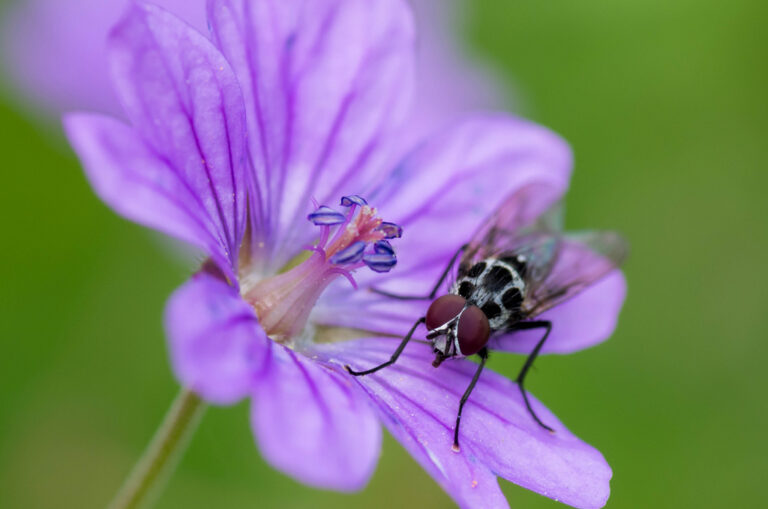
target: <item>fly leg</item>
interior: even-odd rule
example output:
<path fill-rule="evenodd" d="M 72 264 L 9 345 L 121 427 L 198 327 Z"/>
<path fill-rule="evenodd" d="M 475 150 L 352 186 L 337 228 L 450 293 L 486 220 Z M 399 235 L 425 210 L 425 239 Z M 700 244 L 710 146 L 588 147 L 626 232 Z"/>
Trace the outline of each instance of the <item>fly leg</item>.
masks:
<path fill-rule="evenodd" d="M 431 292 L 427 295 L 418 296 L 408 295 L 401 295 L 388 292 L 371 287 L 371 291 L 384 296 L 399 300 L 433 300 L 448 275 L 461 254 L 469 245 L 465 244 L 458 249 L 449 262 L 448 265 L 438 280 Z"/>
<path fill-rule="evenodd" d="M 488 358 L 488 352 L 486 348 L 484 348 L 477 353 L 481 357 L 481 361 L 469 385 L 463 395 L 460 401 L 454 432 L 454 439 L 452 449 L 455 453 L 460 451 L 459 444 L 459 429 L 463 408 L 474 388 L 476 384 Z"/>
<path fill-rule="evenodd" d="M 410 340 L 418 326 L 426 321 L 426 317 L 422 317 L 416 322 L 402 341 L 389 360 L 373 368 L 361 372 L 355 371 L 348 365 L 345 365 L 345 369 L 351 374 L 355 376 L 362 376 L 370 374 L 380 370 L 395 363 L 398 358 Z"/>
<path fill-rule="evenodd" d="M 552 325 L 551 321 L 541 320 L 520 322 L 514 326 L 512 330 L 527 330 L 544 328 L 546 331 L 526 360 L 521 370 L 516 379 L 519 388 L 527 409 L 530 414 L 537 423 L 543 428 L 551 432 L 555 432 L 552 428 L 543 423 L 534 411 L 531 405 L 526 391 L 524 388 L 524 381 L 526 376 L 533 364 L 551 331 Z"/>

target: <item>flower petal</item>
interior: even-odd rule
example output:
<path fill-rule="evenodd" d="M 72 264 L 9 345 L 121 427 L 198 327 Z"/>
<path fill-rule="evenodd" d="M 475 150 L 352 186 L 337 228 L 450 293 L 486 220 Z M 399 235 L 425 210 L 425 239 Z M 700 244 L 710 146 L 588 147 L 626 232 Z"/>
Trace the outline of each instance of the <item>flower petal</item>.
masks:
<path fill-rule="evenodd" d="M 218 233 L 217 226 L 206 213 L 198 195 L 189 186 L 181 174 L 142 140 L 133 129 L 117 120 L 97 114 L 71 114 L 64 117 L 64 127 L 70 142 L 82 161 L 86 175 L 98 196 L 122 216 L 190 243 L 210 254 L 230 277 L 234 277 L 229 261 L 227 247 Z"/>
<path fill-rule="evenodd" d="M 427 269 L 435 282 L 444 267 L 435 265 L 434 260 L 439 257 L 447 261 L 461 245 L 467 242 L 482 223 L 514 192 L 527 184 L 538 182 L 551 187 L 551 192 L 532 197 L 527 210 L 544 212 L 564 194 L 569 182 L 572 160 L 569 147 L 561 138 L 541 126 L 506 115 L 490 115 L 469 119 L 435 137 L 407 157 L 378 191 L 371 197 L 382 215 L 402 225 L 405 235 L 397 244 L 402 264 L 400 272 L 387 280 L 386 287 L 396 287 L 398 291 L 407 291 L 401 286 L 416 272 L 422 274 Z"/>
<path fill-rule="evenodd" d="M 371 375 L 355 378 L 377 404 L 385 425 L 416 459 L 462 507 L 504 507 L 493 473 L 536 492 L 575 507 L 586 508 L 603 507 L 608 497 L 611 471 L 600 453 L 574 436 L 541 404 L 533 398 L 531 402 L 541 419 L 556 430 L 552 435 L 538 426 L 527 412 L 515 383 L 489 370 L 483 372 L 475 389 L 464 408 L 460 433 L 461 453 L 454 453 L 451 448 L 459 400 L 478 366 L 465 360 L 446 361 L 436 370 L 430 365 L 434 355 L 427 344 L 411 343 L 395 365 Z M 391 338 L 369 339 L 317 346 L 319 354 L 330 365 L 350 364 L 356 368 L 372 367 L 387 360 L 399 342 Z"/>
<path fill-rule="evenodd" d="M 403 227 L 403 237 L 395 243 L 399 265 L 385 277 L 361 272 L 355 276 L 361 289 L 372 286 L 403 295 L 428 295 L 460 246 L 469 241 L 476 230 L 508 196 L 525 185 L 540 182 L 551 191 L 535 196 L 528 206 L 534 217 L 536 209 L 543 214 L 567 189 L 571 168 L 571 153 L 566 143 L 552 132 L 538 125 L 505 115 L 490 115 L 469 119 L 436 137 L 412 153 L 395 171 L 385 186 L 368 199 L 381 211 L 382 216 L 394 220 Z M 315 316 L 319 322 L 401 335 L 419 316 L 423 316 L 429 303 L 421 301 L 397 302 L 372 292 L 353 292 L 340 285 L 333 285 L 322 298 Z"/>
<path fill-rule="evenodd" d="M 254 311 L 239 295 L 236 290 L 219 279 L 206 273 L 199 273 L 174 293 L 169 300 L 165 315 L 165 323 L 174 373 L 182 384 L 210 402 L 220 404 L 232 404 L 249 394 L 253 386 L 254 373 L 261 367 L 271 342 L 258 324 Z"/>
<path fill-rule="evenodd" d="M 3 9 L 0 32 L 1 45 L 6 69 L 4 75 L 15 81 L 19 92 L 56 115 L 73 110 L 85 110 L 120 115 L 121 109 L 109 79 L 105 42 L 109 31 L 129 4 L 128 0 L 27 0 L 7 5 L 10 9 Z M 168 9 L 201 29 L 205 27 L 204 0 L 155 0 L 156 3 Z"/>
<path fill-rule="evenodd" d="M 252 426 L 263 455 L 275 467 L 303 483 L 317 487 L 342 491 L 353 491 L 361 489 L 372 475 L 379 456 L 381 440 L 381 428 L 365 396 L 352 381 L 283 346 L 273 343 L 269 360 L 259 377 L 253 393 Z"/>
<path fill-rule="evenodd" d="M 135 129 L 160 157 L 166 160 L 200 199 L 202 205 L 224 239 L 232 266 L 236 267 L 238 250 L 245 228 L 245 133 L 245 112 L 241 93 L 235 76 L 225 59 L 205 37 L 169 13 L 155 6 L 138 2 L 130 8 L 110 36 L 110 61 L 117 93 Z"/>
<path fill-rule="evenodd" d="M 256 174 L 256 204 L 252 207 L 254 228 L 263 238 L 253 237 L 254 250 L 262 243 L 274 252 L 260 255 L 272 268 L 279 268 L 310 240 L 315 232 L 299 219 L 307 213 L 312 196 L 322 203 L 335 202 L 341 196 L 365 193 L 375 175 L 380 174 L 382 153 L 377 153 L 378 145 L 404 115 L 411 95 L 413 68 L 413 25 L 408 5 L 401 0 L 265 0 L 258 2 L 243 0 L 212 0 L 209 4 L 209 14 L 216 42 L 232 64 L 243 87 L 248 111 L 256 113 L 248 118 L 249 138 Z"/>
<path fill-rule="evenodd" d="M 468 113 L 478 111 L 493 111 L 505 109 L 514 93 L 506 82 L 502 88 L 495 78 L 493 70 L 474 54 L 468 59 L 462 35 L 468 7 L 472 3 L 464 0 L 411 0 L 418 34 L 417 55 L 417 77 L 413 111 L 400 132 L 400 139 L 408 151 L 438 130 L 449 126 Z"/>
<path fill-rule="evenodd" d="M 552 321 L 553 327 L 549 337 L 543 347 L 541 353 L 565 354 L 591 347 L 609 338 L 616 326 L 626 293 L 626 281 L 621 271 L 616 270 L 571 299 L 540 315 L 539 319 Z M 490 345 L 493 349 L 517 353 L 529 354 L 541 338 L 541 331 L 529 330 L 492 338 Z"/>

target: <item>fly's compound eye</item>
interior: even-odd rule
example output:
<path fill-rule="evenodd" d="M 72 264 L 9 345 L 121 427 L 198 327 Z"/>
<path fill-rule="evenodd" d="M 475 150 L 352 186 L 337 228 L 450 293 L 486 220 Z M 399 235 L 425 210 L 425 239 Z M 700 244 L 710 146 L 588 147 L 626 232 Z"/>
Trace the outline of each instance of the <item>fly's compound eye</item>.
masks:
<path fill-rule="evenodd" d="M 462 311 L 467 301 L 462 297 L 453 294 L 449 294 L 440 297 L 431 303 L 426 315 L 426 326 L 430 331 L 439 328 L 457 316 Z"/>
<path fill-rule="evenodd" d="M 488 342 L 490 334 L 490 326 L 487 318 L 480 308 L 474 306 L 470 306 L 464 311 L 459 320 L 458 329 L 458 341 L 461 354 L 465 356 L 470 356 L 480 351 Z"/>

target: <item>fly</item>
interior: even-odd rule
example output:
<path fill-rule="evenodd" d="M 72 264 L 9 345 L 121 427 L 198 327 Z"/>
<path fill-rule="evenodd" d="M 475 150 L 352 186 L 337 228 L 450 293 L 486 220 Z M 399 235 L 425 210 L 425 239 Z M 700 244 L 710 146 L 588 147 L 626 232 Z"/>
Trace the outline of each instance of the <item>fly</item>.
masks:
<path fill-rule="evenodd" d="M 459 451 L 459 430 L 463 408 L 477 382 L 489 356 L 489 342 L 494 336 L 535 329 L 543 330 L 543 334 L 529 355 L 515 380 L 530 415 L 541 428 L 553 432 L 536 414 L 531 405 L 523 383 L 552 330 L 553 322 L 536 318 L 543 312 L 571 298 L 592 285 L 620 266 L 627 253 L 626 243 L 614 232 L 562 233 L 558 223 L 560 207 L 556 205 L 543 214 L 537 214 L 531 198 L 553 191 L 545 184 L 528 184 L 512 194 L 454 255 L 430 293 L 423 296 L 408 296 L 373 290 L 379 293 L 398 300 L 432 300 L 426 315 L 417 320 L 388 361 L 364 371 L 355 371 L 349 365 L 345 368 L 354 376 L 368 375 L 394 364 L 420 325 L 425 324 L 428 331 L 426 337 L 430 341 L 436 356 L 432 365 L 437 368 L 444 360 L 478 355 L 480 360 L 477 370 L 460 400 L 454 432 L 453 451 Z M 446 280 L 459 261 L 449 293 L 435 298 Z"/>

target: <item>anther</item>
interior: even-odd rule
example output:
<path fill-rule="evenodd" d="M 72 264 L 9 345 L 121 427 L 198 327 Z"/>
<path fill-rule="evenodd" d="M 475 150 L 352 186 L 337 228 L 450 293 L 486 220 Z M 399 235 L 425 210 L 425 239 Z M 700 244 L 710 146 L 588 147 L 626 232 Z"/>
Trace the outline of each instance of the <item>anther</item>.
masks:
<path fill-rule="evenodd" d="M 368 205 L 367 201 L 359 195 L 352 195 L 348 196 L 345 196 L 341 198 L 340 206 L 349 207 L 353 205 L 363 206 Z"/>
<path fill-rule="evenodd" d="M 315 202 L 316 210 L 307 217 L 316 225 L 327 227 L 339 226 L 335 230 L 324 228 L 317 245 L 308 249 L 324 255 L 332 265 L 341 266 L 346 270 L 354 270 L 363 265 L 378 273 L 388 272 L 398 263 L 394 249 L 385 239 L 399 238 L 402 234 L 402 228 L 397 224 L 383 221 L 378 217 L 375 209 L 371 207 L 365 199 L 358 195 L 349 195 L 341 198 L 340 205 L 349 209 L 343 213 Z"/>
<path fill-rule="evenodd" d="M 344 249 L 336 253 L 328 259 L 330 262 L 337 265 L 344 264 L 351 264 L 359 262 L 363 257 L 364 252 L 366 245 L 366 243 L 362 241 L 357 241 Z"/>
<path fill-rule="evenodd" d="M 345 215 L 326 206 L 321 206 L 314 212 L 308 215 L 307 218 L 316 225 L 323 225 L 328 226 L 340 224 L 346 221 L 346 217 Z"/>
<path fill-rule="evenodd" d="M 379 273 L 389 272 L 397 263 L 397 259 L 394 253 L 375 253 L 371 254 L 365 254 L 363 257 L 363 261 L 372 271 Z"/>
<path fill-rule="evenodd" d="M 391 239 L 398 238 L 402 237 L 403 231 L 402 227 L 394 223 L 388 222 L 382 222 L 380 226 L 376 229 L 384 233 L 386 239 Z"/>
<path fill-rule="evenodd" d="M 377 241 L 374 245 L 374 252 L 377 254 L 385 254 L 394 255 L 395 253 L 394 249 L 389 242 L 385 240 L 380 240 L 382 241 Z"/>

